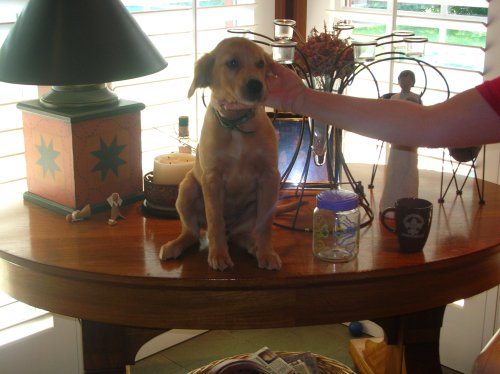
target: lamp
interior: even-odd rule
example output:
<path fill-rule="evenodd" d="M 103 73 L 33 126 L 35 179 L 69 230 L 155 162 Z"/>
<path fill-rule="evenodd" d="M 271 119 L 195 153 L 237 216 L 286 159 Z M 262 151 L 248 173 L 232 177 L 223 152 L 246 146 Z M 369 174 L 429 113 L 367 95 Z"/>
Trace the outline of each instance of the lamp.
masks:
<path fill-rule="evenodd" d="M 115 104 L 119 101 L 117 96 L 106 88 L 104 83 L 128 79 L 146 75 L 159 71 L 166 67 L 167 63 L 119 0 L 31 0 L 22 12 L 0 50 L 0 81 L 11 83 L 37 85 L 53 85 L 52 91 L 40 99 L 42 104 L 48 107 L 76 107 Z"/>
<path fill-rule="evenodd" d="M 20 15 L 0 50 L 0 80 L 7 83 L 52 86 L 50 92 L 39 99 L 19 103 L 18 107 L 23 111 L 23 124 L 27 170 L 28 191 L 24 197 L 63 213 L 91 204 L 93 210 L 97 207 L 106 205 L 105 200 L 111 193 L 118 192 L 124 200 L 141 198 L 142 194 L 141 137 L 140 111 L 145 108 L 144 104 L 120 99 L 106 87 L 106 83 L 149 75 L 165 68 L 168 64 L 124 6 L 120 0 L 30 0 Z"/>

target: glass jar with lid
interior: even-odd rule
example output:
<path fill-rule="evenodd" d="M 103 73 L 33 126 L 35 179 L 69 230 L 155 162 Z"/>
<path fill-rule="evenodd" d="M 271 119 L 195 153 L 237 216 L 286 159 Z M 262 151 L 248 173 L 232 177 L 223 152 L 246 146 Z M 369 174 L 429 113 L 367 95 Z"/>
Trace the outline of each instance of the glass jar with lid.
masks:
<path fill-rule="evenodd" d="M 334 189 L 321 192 L 316 196 L 316 207 L 313 214 L 313 254 L 320 259 L 333 262 L 346 262 L 355 258 L 358 254 L 359 242 L 360 216 L 358 205 L 359 203 L 359 198 L 357 194 L 351 191 L 340 189 Z"/>

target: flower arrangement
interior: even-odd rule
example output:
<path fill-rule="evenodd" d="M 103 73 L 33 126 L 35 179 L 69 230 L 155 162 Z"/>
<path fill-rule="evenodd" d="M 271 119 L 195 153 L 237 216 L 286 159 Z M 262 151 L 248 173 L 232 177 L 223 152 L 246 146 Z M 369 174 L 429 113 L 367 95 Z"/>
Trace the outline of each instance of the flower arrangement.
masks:
<path fill-rule="evenodd" d="M 324 83 L 325 79 L 332 82 L 337 78 L 343 78 L 352 73 L 354 56 L 352 48 L 347 41 L 339 37 L 341 30 L 333 26 L 331 32 L 324 23 L 324 29 L 321 33 L 315 28 L 312 29 L 305 42 L 303 41 L 298 42 L 296 49 L 295 62 L 299 67 L 302 75 L 309 74 L 315 77 L 322 77 Z M 307 59 L 307 64 L 303 60 Z M 326 88 L 324 84 L 322 89 Z"/>

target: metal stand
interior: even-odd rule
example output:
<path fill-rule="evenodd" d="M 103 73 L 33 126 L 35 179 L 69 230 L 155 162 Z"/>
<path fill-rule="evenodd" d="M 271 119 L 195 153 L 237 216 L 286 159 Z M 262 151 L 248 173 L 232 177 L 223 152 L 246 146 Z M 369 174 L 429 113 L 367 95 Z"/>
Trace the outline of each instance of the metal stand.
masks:
<path fill-rule="evenodd" d="M 472 171 L 479 199 L 481 205 L 485 204 L 484 195 L 485 165 L 486 157 L 485 158 L 486 150 L 486 146 L 482 146 L 483 152 L 483 169 L 481 187 L 480 187 L 477 175 L 476 162 L 479 153 L 481 149 L 480 145 L 479 147 L 475 147 L 455 149 L 450 149 L 449 152 L 450 163 L 452 168 L 452 175 L 448 184 L 443 193 L 445 153 L 445 149 L 443 149 L 443 160 L 441 178 L 441 183 L 440 196 L 438 200 L 439 203 L 444 203 L 445 199 L 444 199 L 452 183 L 454 182 L 456 189 L 456 194 L 461 196 L 464 187 Z M 469 169 L 460 187 L 459 187 L 457 179 L 457 173 L 460 167 L 465 164 Z M 452 162 L 454 158 L 457 163 Z"/>
<path fill-rule="evenodd" d="M 366 220 L 362 222 L 361 227 L 369 225 L 373 220 L 373 212 L 366 198 L 363 185 L 360 181 L 356 181 L 345 161 L 342 151 L 342 130 L 329 125 L 327 139 L 326 162 L 316 167 L 326 167 L 328 179 L 319 183 L 309 181 L 308 177 L 314 145 L 315 121 L 303 118 L 300 138 L 294 154 L 288 167 L 282 175 L 281 192 L 281 200 L 295 199 L 295 205 L 286 204 L 294 208 L 293 213 L 285 223 L 283 215 L 279 215 L 275 221 L 276 225 L 296 230 L 310 231 L 312 224 L 306 219 L 300 217 L 303 211 L 312 218 L 312 206 L 316 206 L 314 200 L 317 193 L 326 189 L 340 188 L 344 185 L 349 185 L 352 190 L 360 196 L 360 205 L 366 213 Z M 368 71 L 372 78 L 377 92 L 377 97 L 381 97 L 378 83 L 371 68 L 375 64 L 395 60 L 406 60 L 415 62 L 422 69 L 425 79 L 424 93 L 427 86 L 427 76 L 424 67 L 429 67 L 436 71 L 443 79 L 449 96 L 449 88 L 446 79 L 435 67 L 421 60 L 396 53 L 383 53 L 377 56 L 382 58 L 366 63 L 354 61 L 337 71 L 333 75 L 323 79 L 323 84 L 327 87 L 320 87 L 328 92 L 336 92 L 336 94 L 342 94 L 347 86 L 351 84 L 357 75 L 363 71 Z M 309 139 L 305 164 L 299 181 L 289 181 L 290 173 L 295 165 L 304 140 L 305 130 L 309 124 Z M 306 84 L 311 88 L 315 88 L 315 78 L 294 64 L 289 65 L 301 75 L 305 77 Z M 377 168 L 374 166 L 369 188 L 373 188 L 373 182 Z M 342 182 L 342 171 L 343 171 L 347 182 Z"/>
<path fill-rule="evenodd" d="M 312 223 L 300 224 L 301 213 L 307 201 L 309 208 L 307 216 L 312 220 L 312 211 L 311 206 L 315 206 L 315 201 L 311 204 L 311 198 L 315 197 L 318 192 L 325 189 L 340 188 L 342 184 L 348 184 L 359 197 L 361 206 L 365 209 L 367 220 L 360 225 L 365 226 L 371 223 L 373 219 L 373 213 L 365 196 L 362 184 L 353 177 L 345 161 L 342 151 L 342 130 L 334 127 L 321 124 L 321 128 L 317 135 L 315 130 L 319 130 L 314 120 L 302 119 L 300 139 L 289 164 L 282 176 L 281 187 L 281 199 L 296 199 L 296 205 L 288 205 L 288 213 L 294 211 L 288 223 L 281 223 L 283 217 L 278 208 L 278 215 L 275 224 L 295 230 L 311 231 Z M 357 75 L 362 71 L 368 71 L 373 79 L 379 98 L 380 93 L 377 81 L 370 67 L 381 62 L 395 60 L 407 60 L 415 62 L 422 68 L 427 83 L 427 78 L 424 68 L 425 64 L 434 69 L 443 79 L 449 92 L 448 84 L 441 73 L 430 64 L 412 57 L 408 57 L 405 53 L 392 51 L 374 55 L 370 61 L 355 61 L 353 45 L 347 43 L 333 58 L 331 62 L 334 68 L 320 75 L 312 71 L 306 55 L 290 40 L 296 31 L 292 28 L 296 21 L 290 20 L 281 20 L 276 25 L 281 26 L 277 35 L 275 30 L 275 39 L 246 29 L 232 29 L 227 31 L 232 33 L 243 34 L 251 34 L 262 38 L 267 41 L 253 40 L 257 43 L 273 47 L 273 57 L 276 49 L 278 61 L 287 65 L 299 74 L 310 88 L 342 94 L 345 88 L 352 83 Z M 427 38 L 408 38 L 415 34 L 407 31 L 396 31 L 378 38 L 372 45 L 378 46 L 403 42 L 426 42 Z M 305 164 L 298 182 L 289 181 L 290 174 L 296 163 L 304 141 L 306 126 L 309 130 L 309 141 L 307 149 Z M 312 182 L 308 180 L 310 161 L 313 156 L 317 167 L 326 168 L 327 180 L 319 182 Z M 283 58 L 286 48 L 293 48 L 300 55 L 302 64 L 290 63 L 288 58 Z M 353 28 L 350 24 L 339 23 L 334 26 L 338 36 L 342 30 L 349 30 Z M 342 183 L 342 169 L 348 182 Z M 372 188 L 376 169 L 375 167 L 370 184 Z M 286 37 L 282 35 L 282 26 L 287 29 Z M 353 60 L 347 60 L 350 52 Z M 390 37 L 389 41 L 380 41 Z M 291 61 L 296 61 L 292 56 Z"/>
<path fill-rule="evenodd" d="M 302 117 L 299 124 L 294 124 L 300 127 L 300 135 L 288 166 L 282 174 L 280 190 L 280 201 L 293 208 L 285 214 L 279 215 L 275 221 L 275 225 L 289 229 L 303 231 L 312 231 L 311 219 L 317 193 L 327 189 L 344 188 L 350 187 L 360 198 L 360 205 L 365 212 L 366 218 L 361 224 L 361 228 L 369 225 L 373 219 L 373 213 L 364 192 L 364 188 L 361 181 L 356 181 L 345 162 L 342 151 L 342 130 L 332 127 L 328 127 L 325 161 L 321 166 L 310 162 L 313 158 L 313 138 L 315 122 Z M 304 166 L 299 180 L 290 180 L 291 174 L 298 160 L 300 151 L 305 143 L 307 149 Z M 308 178 L 311 167 L 321 168 L 326 171 L 327 179 L 323 181 L 312 181 Z M 274 123 L 280 118 L 279 114 L 275 113 L 271 116 Z M 347 181 L 342 182 L 342 171 Z M 305 138 L 308 133 L 309 139 Z"/>

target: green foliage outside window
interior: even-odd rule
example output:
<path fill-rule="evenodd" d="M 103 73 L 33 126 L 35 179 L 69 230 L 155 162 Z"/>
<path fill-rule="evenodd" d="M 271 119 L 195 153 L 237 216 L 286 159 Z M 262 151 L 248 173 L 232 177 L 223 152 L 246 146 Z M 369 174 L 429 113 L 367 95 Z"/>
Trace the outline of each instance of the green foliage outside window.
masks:
<path fill-rule="evenodd" d="M 398 3 L 397 8 L 399 10 L 403 11 L 407 11 L 423 13 L 430 13 L 434 14 L 436 13 L 440 13 L 441 9 L 441 5 L 425 4 L 403 3 Z"/>
<path fill-rule="evenodd" d="M 381 36 L 387 34 L 386 28 L 385 24 L 378 24 L 380 25 L 375 25 L 359 27 L 355 27 L 353 30 L 353 35 L 370 35 L 375 37 L 377 36 Z"/>
<path fill-rule="evenodd" d="M 448 14 L 459 15 L 476 16 L 483 17 L 487 17 L 488 9 L 489 8 L 479 7 L 471 7 L 453 6 L 449 6 L 448 9 Z"/>
<path fill-rule="evenodd" d="M 486 45 L 486 32 L 475 32 L 469 31 L 448 29 L 446 31 L 445 42 L 448 44 L 454 44 L 468 46 L 480 47 L 484 48 Z M 412 26 L 398 25 L 397 30 L 413 31 L 417 35 L 423 37 L 427 37 L 430 42 L 439 42 L 439 28 L 434 28 L 418 27 Z M 356 27 L 353 31 L 353 35 L 367 35 L 375 37 L 387 34 L 385 25 L 372 25 L 374 26 Z"/>
<path fill-rule="evenodd" d="M 486 32 L 477 32 L 451 29 L 447 29 L 444 42 L 448 44 L 452 44 L 479 47 L 485 48 L 486 44 Z M 440 38 L 439 32 L 439 28 L 419 27 L 412 26 L 398 25 L 396 30 L 404 30 L 413 31 L 417 36 L 427 37 L 430 42 L 443 42 Z M 486 17 L 488 8 L 475 7 L 449 6 L 448 11 L 449 15 L 471 16 Z M 424 4 L 398 3 L 398 10 L 406 11 L 432 13 L 432 14 L 441 13 L 440 5 Z M 367 35 L 375 37 L 387 34 L 386 25 L 377 24 L 368 26 L 356 27 L 353 32 L 354 35 Z M 387 2 L 383 1 L 368 1 L 366 7 L 374 9 L 387 9 Z"/>
<path fill-rule="evenodd" d="M 437 4 L 421 4 L 398 2 L 397 7 L 398 10 L 405 11 L 423 13 L 428 13 L 437 14 L 441 13 L 441 5 Z M 470 16 L 487 17 L 488 7 L 478 7 L 456 6 L 451 5 L 447 7 L 447 13 L 451 15 Z M 387 9 L 387 1 L 382 1 L 376 0 L 372 1 L 368 0 L 366 5 L 362 6 L 363 8 L 376 9 Z M 356 5 L 352 6 L 356 8 Z"/>
<path fill-rule="evenodd" d="M 446 43 L 480 47 L 485 48 L 486 44 L 486 32 L 476 32 L 459 30 L 447 29 L 446 32 Z"/>

